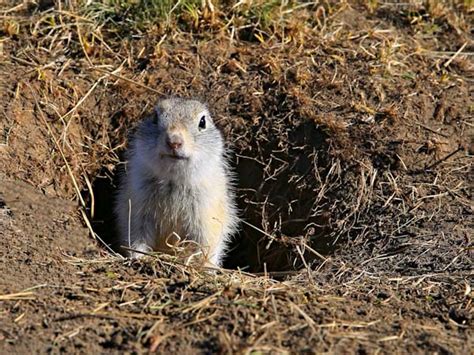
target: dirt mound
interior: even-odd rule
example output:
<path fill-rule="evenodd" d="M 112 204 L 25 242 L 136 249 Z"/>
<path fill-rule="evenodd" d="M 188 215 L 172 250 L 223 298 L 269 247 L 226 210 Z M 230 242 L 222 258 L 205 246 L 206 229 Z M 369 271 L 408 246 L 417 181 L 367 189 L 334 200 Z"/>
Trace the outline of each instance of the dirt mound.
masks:
<path fill-rule="evenodd" d="M 468 25 L 473 13 L 465 3 L 379 4 L 373 2 L 273 3 L 257 1 L 252 5 L 228 2 L 203 7 L 192 2 L 131 2 L 67 5 L 51 2 L 13 4 L 0 8 L 0 101 L 1 231 L 0 299 L 5 326 L 0 327 L 0 345 L 9 351 L 141 351 L 145 350 L 221 352 L 282 351 L 398 351 L 463 352 L 472 347 L 472 193 L 469 182 L 472 177 L 472 43 Z M 228 270 L 212 274 L 165 255 L 131 263 L 109 252 L 108 247 L 116 248 L 112 208 L 117 175 L 130 131 L 150 111 L 158 95 L 196 96 L 207 101 L 228 143 L 237 180 L 237 192 L 243 223 L 225 263 Z"/>

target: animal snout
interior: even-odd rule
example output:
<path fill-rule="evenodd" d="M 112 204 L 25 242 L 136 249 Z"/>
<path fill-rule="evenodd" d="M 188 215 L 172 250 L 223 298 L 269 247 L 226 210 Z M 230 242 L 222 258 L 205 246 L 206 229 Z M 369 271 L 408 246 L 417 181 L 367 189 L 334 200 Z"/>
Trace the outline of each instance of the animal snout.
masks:
<path fill-rule="evenodd" d="M 174 134 L 167 136 L 166 141 L 166 142 L 168 146 L 171 150 L 175 151 L 179 149 L 183 146 L 184 141 L 182 136 L 178 134 Z"/>

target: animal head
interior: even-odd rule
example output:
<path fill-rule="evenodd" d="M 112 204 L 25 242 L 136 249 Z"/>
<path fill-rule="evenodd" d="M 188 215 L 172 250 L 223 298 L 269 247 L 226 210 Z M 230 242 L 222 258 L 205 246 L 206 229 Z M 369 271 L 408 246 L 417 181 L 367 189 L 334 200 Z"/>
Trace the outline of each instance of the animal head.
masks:
<path fill-rule="evenodd" d="M 212 165 L 213 161 L 219 160 L 223 154 L 223 141 L 220 133 L 214 124 L 207 107 L 199 101 L 176 98 L 161 99 L 155 107 L 153 114 L 140 125 L 137 132 L 137 139 L 135 143 L 135 149 L 146 164 L 158 175 L 182 171 L 191 173 L 201 166 L 201 170 Z"/>

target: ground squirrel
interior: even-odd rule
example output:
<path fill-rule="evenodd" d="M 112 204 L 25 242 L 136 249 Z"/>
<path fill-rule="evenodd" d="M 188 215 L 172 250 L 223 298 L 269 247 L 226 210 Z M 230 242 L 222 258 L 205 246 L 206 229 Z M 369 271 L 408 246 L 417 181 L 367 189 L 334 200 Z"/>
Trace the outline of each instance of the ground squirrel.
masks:
<path fill-rule="evenodd" d="M 153 114 L 142 121 L 132 137 L 127 154 L 127 162 L 124 173 L 121 177 L 115 208 L 121 244 L 139 251 L 168 250 L 177 238 L 195 241 L 202 247 L 208 262 L 217 266 L 221 266 L 226 244 L 236 228 L 238 221 L 229 169 L 226 159 L 222 135 L 214 124 L 206 106 L 199 101 L 175 98 L 161 99 L 155 107 Z M 139 257 L 140 253 L 128 252 L 131 257 Z"/>

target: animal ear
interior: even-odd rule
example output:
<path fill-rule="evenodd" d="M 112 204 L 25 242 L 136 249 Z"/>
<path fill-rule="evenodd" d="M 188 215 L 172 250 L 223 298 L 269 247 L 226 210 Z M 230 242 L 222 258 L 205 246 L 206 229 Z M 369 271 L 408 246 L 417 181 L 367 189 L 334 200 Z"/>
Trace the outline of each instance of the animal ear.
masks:
<path fill-rule="evenodd" d="M 153 115 L 153 123 L 156 124 L 160 121 L 161 117 L 162 117 L 163 109 L 161 106 L 162 105 L 158 105 L 154 108 Z"/>
<path fill-rule="evenodd" d="M 159 100 L 154 108 L 153 117 L 153 123 L 158 123 L 164 111 L 166 110 L 167 100 L 163 99 L 161 100 Z"/>

